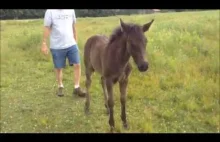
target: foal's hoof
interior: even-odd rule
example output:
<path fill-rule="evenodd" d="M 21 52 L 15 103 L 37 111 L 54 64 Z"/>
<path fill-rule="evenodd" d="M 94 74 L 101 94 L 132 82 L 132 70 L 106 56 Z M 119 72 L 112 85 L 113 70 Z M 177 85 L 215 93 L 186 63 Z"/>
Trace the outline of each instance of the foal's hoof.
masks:
<path fill-rule="evenodd" d="M 129 128 L 127 123 L 124 123 L 123 126 L 124 129 L 128 130 Z"/>
<path fill-rule="evenodd" d="M 84 111 L 86 115 L 90 115 L 91 114 L 89 110 L 90 109 L 85 107 L 85 110 Z"/>
<path fill-rule="evenodd" d="M 88 110 L 86 110 L 85 113 L 86 115 L 90 115 L 92 113 Z"/>
<path fill-rule="evenodd" d="M 112 126 L 110 128 L 110 133 L 114 133 L 115 128 Z"/>

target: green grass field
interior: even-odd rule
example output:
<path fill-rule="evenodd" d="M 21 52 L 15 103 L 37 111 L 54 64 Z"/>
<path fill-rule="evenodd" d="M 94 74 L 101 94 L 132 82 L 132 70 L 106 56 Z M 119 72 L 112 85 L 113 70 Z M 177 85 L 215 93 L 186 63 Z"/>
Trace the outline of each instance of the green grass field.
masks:
<path fill-rule="evenodd" d="M 87 39 L 94 34 L 105 34 L 109 36 L 114 28 L 119 24 L 119 17 L 126 22 L 132 22 L 143 24 L 155 17 L 155 21 L 147 34 L 148 38 L 148 58 L 150 65 L 148 72 L 144 73 L 139 73 L 132 60 L 133 66 L 133 70 L 129 81 L 127 99 L 127 116 L 130 129 L 126 130 L 123 129 L 120 117 L 120 99 L 118 84 L 114 87 L 115 101 L 115 115 L 116 131 L 123 133 L 137 132 L 141 133 L 145 132 L 150 133 L 162 133 L 208 132 L 220 132 L 219 84 L 219 11 L 215 11 L 168 13 L 141 15 L 123 16 L 99 18 L 78 18 L 77 26 L 78 40 L 82 60 L 83 58 L 83 47 Z M 20 21 L 1 21 L 1 132 L 69 132 L 104 133 L 109 132 L 108 117 L 105 113 L 104 100 L 98 74 L 92 75 L 91 98 L 91 110 L 92 114 L 89 116 L 84 116 L 84 105 L 85 99 L 72 97 L 73 83 L 73 68 L 67 67 L 64 71 L 64 77 L 65 97 L 57 97 L 55 94 L 57 88 L 51 55 L 44 56 L 40 51 L 43 27 L 43 19 L 38 20 Z M 81 86 L 85 88 L 84 64 L 81 59 L 82 66 L 82 71 Z"/>

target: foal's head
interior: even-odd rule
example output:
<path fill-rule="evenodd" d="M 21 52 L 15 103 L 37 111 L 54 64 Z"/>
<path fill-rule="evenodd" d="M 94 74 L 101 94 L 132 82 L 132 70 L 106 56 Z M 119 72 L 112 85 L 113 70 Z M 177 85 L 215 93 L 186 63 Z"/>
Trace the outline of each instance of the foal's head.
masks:
<path fill-rule="evenodd" d="M 147 39 L 144 34 L 144 33 L 148 31 L 150 27 L 154 20 L 153 20 L 150 22 L 140 26 L 140 25 L 133 24 L 129 24 L 125 23 L 120 19 L 120 22 L 121 30 L 124 34 L 127 40 L 126 47 L 130 55 L 131 55 L 139 70 L 140 71 L 142 72 L 147 71 L 148 67 L 148 62 L 146 58 L 145 59 L 146 53 Z"/>

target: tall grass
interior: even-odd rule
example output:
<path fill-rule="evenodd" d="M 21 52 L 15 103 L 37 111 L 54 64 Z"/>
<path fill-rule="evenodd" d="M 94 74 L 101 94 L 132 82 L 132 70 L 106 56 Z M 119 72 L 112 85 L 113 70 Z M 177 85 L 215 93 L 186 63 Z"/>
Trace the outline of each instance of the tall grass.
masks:
<path fill-rule="evenodd" d="M 219 132 L 219 117 L 220 112 L 219 107 L 219 26 L 219 11 L 204 11 L 202 12 L 191 12 L 139 15 L 91 18 L 77 18 L 77 24 L 78 44 L 80 48 L 82 71 L 81 86 L 85 89 L 85 80 L 83 58 L 83 47 L 86 41 L 91 35 L 98 34 L 105 34 L 109 36 L 114 28 L 118 25 L 120 17 L 126 22 L 132 22 L 143 24 L 155 17 L 155 21 L 150 30 L 146 35 L 148 39 L 147 51 L 150 68 L 147 73 L 139 73 L 134 63 L 133 70 L 129 80 L 127 100 L 127 116 L 130 127 L 130 130 L 123 130 L 120 118 L 120 106 L 118 85 L 114 87 L 115 101 L 115 110 L 116 128 L 118 132 L 182 132 Z M 98 74 L 92 75 L 91 98 L 91 107 L 92 115 L 88 117 L 84 115 L 83 109 L 84 105 L 84 99 L 80 99 L 72 96 L 73 84 L 73 68 L 67 67 L 64 71 L 64 77 L 65 97 L 60 98 L 55 95 L 56 88 L 57 89 L 51 56 L 45 56 L 41 54 L 40 49 L 42 36 L 43 24 L 42 20 L 14 21 L 1 21 L 1 131 L 4 132 L 109 132 L 108 117 L 105 113 L 104 100 Z"/>

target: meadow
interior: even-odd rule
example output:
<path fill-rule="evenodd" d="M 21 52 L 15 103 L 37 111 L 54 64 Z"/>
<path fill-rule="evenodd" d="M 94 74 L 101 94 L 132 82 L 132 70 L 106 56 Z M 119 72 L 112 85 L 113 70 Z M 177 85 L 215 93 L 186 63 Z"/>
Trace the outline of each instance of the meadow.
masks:
<path fill-rule="evenodd" d="M 134 22 L 140 24 L 144 24 L 154 18 L 155 20 L 146 36 L 148 37 L 147 53 L 147 58 L 150 64 L 149 69 L 146 73 L 140 73 L 131 59 L 133 66 L 133 70 L 129 79 L 127 98 L 127 117 L 130 130 L 123 129 L 120 117 L 120 98 L 118 84 L 115 85 L 114 90 L 116 131 L 120 133 L 209 133 L 220 131 L 219 80 L 219 10 L 214 11 L 183 12 L 179 13 L 159 13 L 144 15 L 132 15 L 128 16 L 120 15 L 112 17 L 86 18 L 77 18 L 77 32 L 81 58 L 82 68 L 81 87 L 85 89 L 85 76 L 83 60 L 83 48 L 86 41 L 89 37 L 95 34 L 105 34 L 109 36 L 114 28 L 119 25 L 119 18 L 121 18 L 126 22 Z M 52 133 L 56 132 L 91 133 L 109 133 L 108 117 L 105 113 L 104 98 L 100 82 L 100 77 L 97 73 L 92 76 L 91 95 L 91 115 L 87 117 L 84 113 L 84 108 L 85 98 L 72 97 L 73 85 L 73 68 L 67 66 L 64 71 L 64 77 L 65 97 L 57 97 L 55 93 L 57 88 L 51 55 L 45 56 L 40 51 L 41 43 L 43 32 L 43 19 L 35 20 L 15 20 L 1 21 L 1 98 L 1 132 L 18 133 L 30 132 L 33 133 L 39 133 L 45 132 Z"/>

